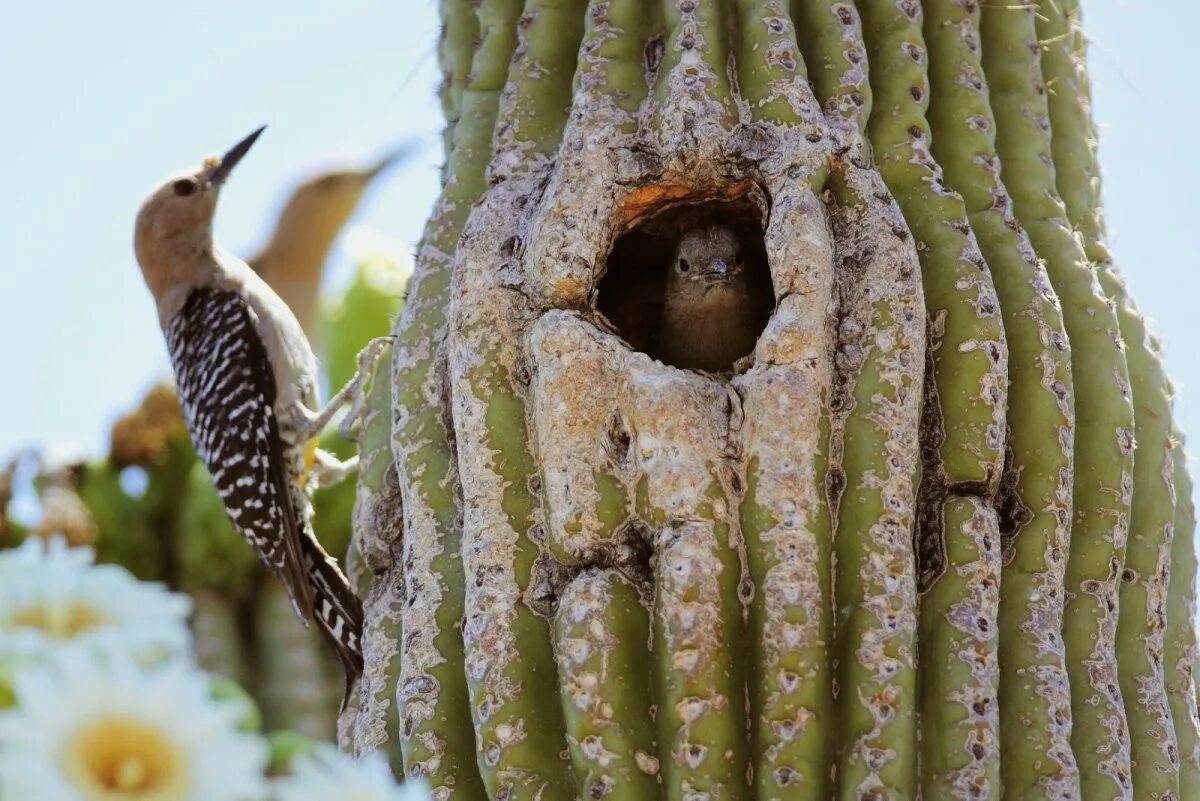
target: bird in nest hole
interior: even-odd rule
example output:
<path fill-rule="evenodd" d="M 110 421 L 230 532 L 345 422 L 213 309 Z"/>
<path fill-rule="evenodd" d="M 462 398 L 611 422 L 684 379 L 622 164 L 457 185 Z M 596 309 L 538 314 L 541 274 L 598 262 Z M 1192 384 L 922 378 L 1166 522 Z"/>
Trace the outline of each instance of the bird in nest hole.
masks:
<path fill-rule="evenodd" d="M 737 234 L 725 225 L 714 224 L 687 229 L 680 238 L 669 266 L 657 344 L 657 358 L 677 367 L 719 372 L 731 369 L 736 361 L 752 351 L 761 327 L 761 312 L 750 290 L 745 255 Z"/>

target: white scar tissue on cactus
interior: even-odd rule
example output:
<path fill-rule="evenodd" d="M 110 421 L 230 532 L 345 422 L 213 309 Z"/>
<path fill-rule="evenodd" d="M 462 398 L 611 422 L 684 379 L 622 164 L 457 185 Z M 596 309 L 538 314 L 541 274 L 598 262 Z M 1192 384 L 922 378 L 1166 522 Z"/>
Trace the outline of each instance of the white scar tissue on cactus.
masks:
<path fill-rule="evenodd" d="M 32 537 L 18 548 L 0 552 L 0 682 L 7 671 L 65 647 L 99 648 L 124 652 L 146 662 L 186 653 L 191 643 L 187 622 L 192 603 L 187 596 L 170 592 L 160 585 L 140 581 L 118 565 L 94 565 L 95 553 L 89 548 L 70 548 L 58 537 L 45 541 Z"/>
<path fill-rule="evenodd" d="M 13 680 L 18 706 L 0 712 L 0 798 L 46 801 L 262 801 L 268 792 L 263 774 L 268 750 L 259 738 L 238 731 L 239 705 L 212 699 L 208 677 L 180 658 L 147 667 L 120 653 L 88 653 L 79 648 L 62 649 L 44 664 L 18 670 Z"/>
<path fill-rule="evenodd" d="M 413 779 L 401 784 L 396 783 L 384 758 L 377 751 L 358 759 L 349 758 L 330 745 L 320 745 L 313 753 L 297 757 L 293 763 L 291 775 L 277 780 L 274 785 L 273 801 L 431 801 L 429 787 L 421 780 Z"/>

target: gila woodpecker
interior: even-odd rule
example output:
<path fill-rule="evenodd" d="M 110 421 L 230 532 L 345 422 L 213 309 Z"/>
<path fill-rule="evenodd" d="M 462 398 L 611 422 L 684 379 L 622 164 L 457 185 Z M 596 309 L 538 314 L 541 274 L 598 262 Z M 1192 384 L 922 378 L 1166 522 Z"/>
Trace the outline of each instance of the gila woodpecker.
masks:
<path fill-rule="evenodd" d="M 337 564 L 321 547 L 311 528 L 311 490 L 344 477 L 350 466 L 317 449 L 317 436 L 347 400 L 361 401 L 364 370 L 380 342 L 376 341 L 360 354 L 358 375 L 318 412 L 318 370 L 315 356 L 294 314 L 254 271 L 214 243 L 212 225 L 219 193 L 228 175 L 263 131 L 260 127 L 219 158 L 209 158 L 199 167 L 171 175 L 145 200 L 136 220 L 134 249 L 147 286 L 153 295 L 174 371 L 185 422 L 198 455 L 208 469 L 232 524 L 285 586 L 302 621 L 316 620 L 345 668 L 348 692 L 353 679 L 361 673 L 362 607 Z"/>
<path fill-rule="evenodd" d="M 656 354 L 660 360 L 678 367 L 717 371 L 730 370 L 735 360 L 750 353 L 757 338 L 759 316 L 748 286 L 745 266 L 738 237 L 731 229 L 720 224 L 686 230 L 678 242 L 669 270 Z"/>

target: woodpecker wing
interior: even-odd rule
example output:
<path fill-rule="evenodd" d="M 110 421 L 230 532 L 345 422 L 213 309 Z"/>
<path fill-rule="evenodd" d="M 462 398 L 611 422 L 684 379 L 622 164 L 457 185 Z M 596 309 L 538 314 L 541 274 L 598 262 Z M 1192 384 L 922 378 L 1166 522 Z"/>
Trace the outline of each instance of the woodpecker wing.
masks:
<path fill-rule="evenodd" d="M 194 447 L 210 473 L 216 489 L 235 528 L 250 544 L 265 564 L 279 575 L 303 620 L 310 620 L 313 613 L 313 596 L 303 551 L 304 525 L 293 504 L 287 466 L 274 408 L 277 387 L 266 350 L 258 335 L 250 307 L 238 293 L 202 287 L 191 292 L 166 333 L 181 405 Z"/>

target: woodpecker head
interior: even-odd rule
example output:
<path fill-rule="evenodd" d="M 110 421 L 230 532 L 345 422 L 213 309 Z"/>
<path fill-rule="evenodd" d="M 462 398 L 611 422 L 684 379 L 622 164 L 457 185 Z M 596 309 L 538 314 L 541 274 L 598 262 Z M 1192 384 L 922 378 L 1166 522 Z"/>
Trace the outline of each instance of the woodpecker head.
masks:
<path fill-rule="evenodd" d="M 174 173 L 152 192 L 139 211 L 135 229 L 135 252 L 149 283 L 154 272 L 166 262 L 171 262 L 175 254 L 200 248 L 207 249 L 211 246 L 211 226 L 220 189 L 237 163 L 242 159 L 266 126 L 251 133 L 223 155 L 206 159 L 200 167 Z"/>
<path fill-rule="evenodd" d="M 709 293 L 740 289 L 744 287 L 744 269 L 738 236 L 730 229 L 720 224 L 689 229 L 680 239 L 670 269 L 668 281 L 668 294 L 698 297 Z"/>

